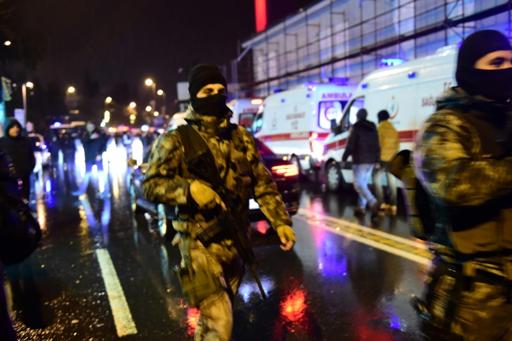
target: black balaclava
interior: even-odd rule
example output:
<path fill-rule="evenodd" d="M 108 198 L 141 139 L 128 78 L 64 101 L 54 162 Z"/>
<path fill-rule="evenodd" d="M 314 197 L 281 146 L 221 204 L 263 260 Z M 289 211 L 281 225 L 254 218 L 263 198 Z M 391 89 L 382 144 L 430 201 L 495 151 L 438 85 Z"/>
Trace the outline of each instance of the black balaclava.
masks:
<path fill-rule="evenodd" d="M 456 79 L 459 86 L 471 95 L 481 95 L 489 99 L 499 102 L 508 102 L 512 97 L 512 68 L 497 70 L 485 70 L 475 69 L 475 63 L 481 58 L 489 53 L 502 50 L 512 50 L 512 46 L 506 37 L 500 32 L 493 30 L 484 30 L 473 33 L 463 41 L 458 54 L 456 75 Z"/>
<path fill-rule="evenodd" d="M 225 94 L 217 94 L 208 96 L 204 98 L 197 98 L 197 93 L 205 86 L 209 84 L 214 84 L 218 83 L 224 85 L 227 92 L 227 82 L 217 66 L 206 64 L 199 64 L 192 69 L 189 76 L 189 90 L 191 105 L 195 112 L 203 115 L 223 117 L 227 115 L 230 111 L 226 104 L 227 98 Z"/>

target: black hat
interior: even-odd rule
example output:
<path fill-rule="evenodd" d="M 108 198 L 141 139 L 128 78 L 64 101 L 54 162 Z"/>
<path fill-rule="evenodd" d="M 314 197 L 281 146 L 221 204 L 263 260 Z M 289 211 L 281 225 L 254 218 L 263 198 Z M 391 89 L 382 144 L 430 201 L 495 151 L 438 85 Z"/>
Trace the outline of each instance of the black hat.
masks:
<path fill-rule="evenodd" d="M 457 63 L 456 78 L 458 85 L 465 88 L 465 77 L 467 77 L 466 73 L 474 68 L 475 63 L 481 58 L 489 53 L 502 50 L 512 50 L 512 47 L 508 39 L 501 32 L 494 30 L 484 30 L 471 33 L 462 43 L 458 53 Z"/>
<path fill-rule="evenodd" d="M 379 122 L 387 120 L 390 118 L 390 115 L 388 111 L 386 110 L 382 110 L 377 113 L 378 120 Z"/>
<path fill-rule="evenodd" d="M 360 120 L 365 120 L 367 118 L 368 114 L 366 109 L 362 108 L 361 110 L 360 108 L 356 114 L 357 119 Z"/>
<path fill-rule="evenodd" d="M 227 89 L 227 83 L 225 78 L 222 74 L 220 70 L 216 65 L 206 64 L 200 64 L 193 67 L 189 75 L 189 87 L 188 85 L 189 93 L 191 98 L 195 98 L 196 95 L 205 85 L 218 83 L 224 85 Z"/>

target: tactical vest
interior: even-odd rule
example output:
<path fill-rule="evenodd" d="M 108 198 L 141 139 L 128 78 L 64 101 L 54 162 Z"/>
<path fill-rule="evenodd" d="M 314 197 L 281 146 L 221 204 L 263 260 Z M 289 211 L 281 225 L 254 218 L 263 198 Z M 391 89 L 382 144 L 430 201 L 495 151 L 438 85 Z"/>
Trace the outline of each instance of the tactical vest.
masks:
<path fill-rule="evenodd" d="M 187 179 L 199 179 L 207 182 L 213 185 L 217 180 L 215 179 L 220 178 L 223 186 L 232 193 L 236 193 L 238 207 L 229 207 L 240 213 L 239 217 L 248 223 L 248 203 L 249 199 L 252 194 L 252 186 L 254 179 L 249 161 L 247 157 L 247 147 L 244 143 L 239 133 L 237 125 L 231 124 L 221 132 L 222 138 L 230 141 L 230 148 L 227 155 L 213 155 L 213 159 L 210 159 L 209 151 L 204 155 L 203 146 L 192 139 L 187 138 L 187 129 L 194 129 L 190 126 L 181 126 L 176 133 L 180 134 L 180 139 L 185 148 L 185 157 L 180 168 L 179 175 Z M 200 233 L 209 226 L 208 221 L 212 221 L 215 216 L 216 212 L 202 211 L 199 217 L 196 205 L 187 204 L 173 207 L 173 225 L 178 230 L 183 229 L 176 225 L 192 221 L 201 222 L 202 228 L 198 224 L 194 224 L 193 234 Z M 221 157 L 225 163 L 226 169 L 222 172 L 218 174 L 207 174 L 215 170 L 215 157 Z"/>
<path fill-rule="evenodd" d="M 512 195 L 495 198 L 477 206 L 445 205 L 444 209 L 446 216 L 446 227 L 451 241 L 458 257 L 463 260 L 478 257 L 501 257 L 507 255 L 512 255 Z M 475 151 L 483 159 L 499 159 L 508 155 L 507 144 L 508 134 L 505 127 L 498 127 L 469 113 L 459 114 L 449 110 L 447 114 L 456 115 L 463 121 L 468 123 L 468 128 L 479 137 L 480 146 L 475 146 L 479 150 Z"/>

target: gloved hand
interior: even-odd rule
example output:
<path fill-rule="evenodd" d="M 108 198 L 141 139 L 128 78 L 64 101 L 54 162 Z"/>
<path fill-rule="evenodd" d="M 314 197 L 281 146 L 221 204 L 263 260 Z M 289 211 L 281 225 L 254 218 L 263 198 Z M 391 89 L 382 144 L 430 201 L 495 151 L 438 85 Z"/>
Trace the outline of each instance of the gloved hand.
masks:
<path fill-rule="evenodd" d="M 227 209 L 225 205 L 218 194 L 208 186 L 199 181 L 195 180 L 190 184 L 189 190 L 191 198 L 196 202 L 200 209 L 209 209 L 213 208 L 217 205 L 220 205 L 223 209 Z"/>
<path fill-rule="evenodd" d="M 284 251 L 288 251 L 292 249 L 295 243 L 295 233 L 293 229 L 290 226 L 286 225 L 281 225 L 276 228 L 276 230 L 282 244 L 281 247 Z"/>

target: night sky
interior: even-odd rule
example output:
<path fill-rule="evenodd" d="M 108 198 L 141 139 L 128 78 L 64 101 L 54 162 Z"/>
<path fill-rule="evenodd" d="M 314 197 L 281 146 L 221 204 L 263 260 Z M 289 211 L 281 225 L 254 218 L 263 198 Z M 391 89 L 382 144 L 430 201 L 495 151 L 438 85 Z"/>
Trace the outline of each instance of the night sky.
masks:
<path fill-rule="evenodd" d="M 158 87 L 164 89 L 171 99 L 175 97 L 176 81 L 185 80 L 189 69 L 198 62 L 207 62 L 224 65 L 237 56 L 239 43 L 254 34 L 254 0 L 189 1 L 167 0 L 15 0 L 15 18 L 18 27 L 38 43 L 41 51 L 36 69 L 27 72 L 27 80 L 37 81 L 41 93 L 43 87 L 52 94 L 62 91 L 70 84 L 75 85 L 81 94 L 90 98 L 103 98 L 109 94 L 122 103 L 126 103 L 144 91 L 143 80 L 147 77 L 154 77 Z M 269 0 L 269 22 L 272 24 L 314 0 Z M 43 107 L 45 112 L 54 111 L 51 103 Z M 52 96 L 45 94 L 41 102 Z"/>
<path fill-rule="evenodd" d="M 44 57 L 37 67 L 37 76 L 44 82 L 74 83 L 79 85 L 87 77 L 99 82 L 102 90 L 121 82 L 142 82 L 145 76 L 153 76 L 161 87 L 169 91 L 174 89 L 180 68 L 188 68 L 201 60 L 221 64 L 236 56 L 237 41 L 251 35 L 253 28 L 252 2 L 236 0 L 208 1 L 134 0 L 89 0 L 85 1 L 53 0 L 24 1 L 23 22 L 31 30 L 44 32 L 45 48 Z"/>

